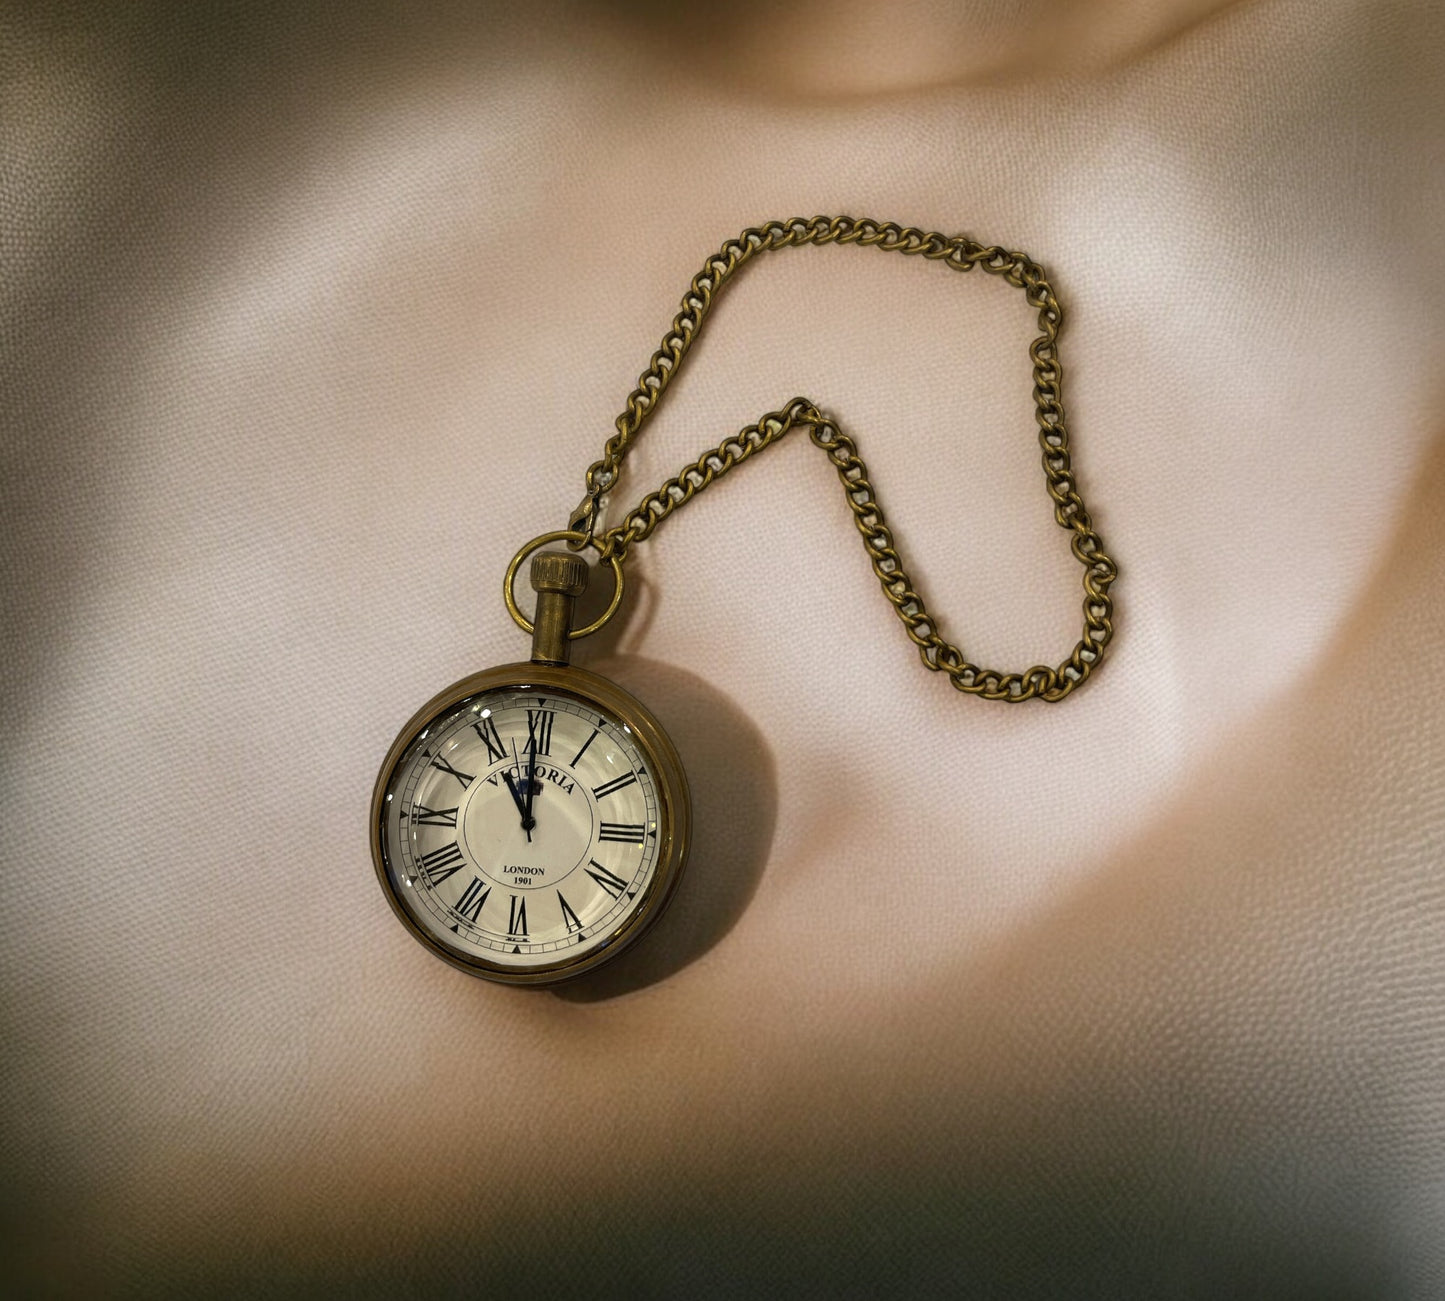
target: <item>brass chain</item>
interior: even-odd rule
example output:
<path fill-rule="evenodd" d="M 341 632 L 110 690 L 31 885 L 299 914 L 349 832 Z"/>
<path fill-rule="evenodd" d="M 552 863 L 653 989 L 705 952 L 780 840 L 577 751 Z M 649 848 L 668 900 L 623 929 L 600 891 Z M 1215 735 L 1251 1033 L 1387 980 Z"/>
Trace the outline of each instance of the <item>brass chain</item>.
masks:
<path fill-rule="evenodd" d="M 827 452 L 841 482 L 874 572 L 928 669 L 944 672 L 957 690 L 999 701 L 1062 700 L 1097 668 L 1113 635 L 1111 587 L 1119 572 L 1094 529 L 1075 482 L 1064 419 L 1057 340 L 1064 316 L 1041 267 L 1026 255 L 956 237 L 864 219 L 819 216 L 764 224 L 727 241 L 692 280 L 672 325 L 629 398 L 601 458 L 586 471 L 587 495 L 570 524 L 606 559 L 621 564 L 632 544 L 648 537 L 669 515 L 734 467 L 778 440 L 796 425 L 810 426 L 812 442 Z M 1070 656 L 1056 668 L 1038 664 L 1018 674 L 973 665 L 942 633 L 909 579 L 855 443 L 809 399 L 799 397 L 707 451 L 628 512 L 622 523 L 594 537 L 600 497 L 615 488 L 626 453 L 679 369 L 719 291 L 744 263 L 759 253 L 788 247 L 831 243 L 864 245 L 926 258 L 964 273 L 977 266 L 1023 290 L 1028 303 L 1037 310 L 1040 334 L 1029 347 L 1042 462 L 1057 524 L 1072 534 L 1071 551 L 1084 568 L 1083 634 Z"/>

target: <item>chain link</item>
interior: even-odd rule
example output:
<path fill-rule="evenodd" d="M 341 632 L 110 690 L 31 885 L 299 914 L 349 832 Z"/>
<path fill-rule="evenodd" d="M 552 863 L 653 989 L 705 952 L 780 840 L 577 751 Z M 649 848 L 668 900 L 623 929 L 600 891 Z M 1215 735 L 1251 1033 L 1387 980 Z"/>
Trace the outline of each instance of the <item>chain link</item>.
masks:
<path fill-rule="evenodd" d="M 799 245 L 858 244 L 938 261 L 961 273 L 978 267 L 1023 290 L 1027 302 L 1036 309 L 1040 335 L 1030 344 L 1034 401 L 1047 488 L 1059 526 L 1072 534 L 1071 550 L 1084 569 L 1083 634 L 1070 656 L 1056 668 L 1038 664 L 1020 673 L 983 668 L 968 661 L 960 649 L 944 637 L 907 574 L 855 443 L 809 399 L 798 397 L 709 450 L 645 498 L 616 525 L 595 539 L 603 559 L 624 560 L 632 544 L 644 540 L 671 514 L 727 472 L 780 439 L 797 424 L 810 427 L 812 442 L 827 453 L 841 482 L 876 577 L 928 669 L 944 672 L 957 690 L 997 701 L 1062 700 L 1099 666 L 1113 634 L 1110 588 L 1119 573 L 1093 526 L 1075 482 L 1064 419 L 1057 342 L 1063 313 L 1041 267 L 1023 254 L 957 237 L 863 219 L 818 216 L 754 226 L 723 245 L 693 278 L 670 329 L 628 399 L 602 455 L 586 472 L 587 495 L 571 523 L 591 540 L 600 498 L 615 488 L 627 452 L 680 367 L 719 291 L 743 264 L 759 253 Z"/>

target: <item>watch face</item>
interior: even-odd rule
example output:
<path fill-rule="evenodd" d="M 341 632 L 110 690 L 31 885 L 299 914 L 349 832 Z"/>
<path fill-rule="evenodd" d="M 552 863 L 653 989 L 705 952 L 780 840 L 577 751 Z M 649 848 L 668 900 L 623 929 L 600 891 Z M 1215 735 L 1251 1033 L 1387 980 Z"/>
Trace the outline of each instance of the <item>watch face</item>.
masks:
<path fill-rule="evenodd" d="M 685 847 L 687 798 L 676 756 L 657 723 L 635 700 L 606 680 L 574 669 L 521 665 L 476 676 L 430 703 L 398 738 L 379 778 L 374 805 L 373 837 L 379 875 L 396 912 L 424 944 L 454 964 L 496 980 L 542 984 L 580 973 L 616 953 L 654 919 L 672 893 Z"/>

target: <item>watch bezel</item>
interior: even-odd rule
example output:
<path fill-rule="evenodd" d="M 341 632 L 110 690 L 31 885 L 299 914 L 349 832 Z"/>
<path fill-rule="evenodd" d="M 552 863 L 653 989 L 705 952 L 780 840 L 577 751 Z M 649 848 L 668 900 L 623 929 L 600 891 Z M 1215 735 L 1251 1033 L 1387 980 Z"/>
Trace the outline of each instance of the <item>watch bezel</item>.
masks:
<path fill-rule="evenodd" d="M 478 977 L 511 985 L 543 986 L 573 979 L 616 957 L 645 933 L 671 902 L 682 874 L 689 844 L 691 815 L 690 793 L 678 753 L 658 720 L 640 701 L 614 682 L 588 670 L 523 661 L 487 669 L 452 684 L 421 707 L 397 735 L 382 764 L 373 793 L 370 822 L 373 863 L 388 905 L 415 939 L 448 964 Z M 563 957 L 523 969 L 504 965 L 452 948 L 421 926 L 399 899 L 388 859 L 385 833 L 386 797 L 397 765 L 424 728 L 469 697 L 485 691 L 508 690 L 524 691 L 539 687 L 580 700 L 625 724 L 647 763 L 658 798 L 658 843 L 656 868 L 640 902 L 605 943 L 575 957 Z"/>

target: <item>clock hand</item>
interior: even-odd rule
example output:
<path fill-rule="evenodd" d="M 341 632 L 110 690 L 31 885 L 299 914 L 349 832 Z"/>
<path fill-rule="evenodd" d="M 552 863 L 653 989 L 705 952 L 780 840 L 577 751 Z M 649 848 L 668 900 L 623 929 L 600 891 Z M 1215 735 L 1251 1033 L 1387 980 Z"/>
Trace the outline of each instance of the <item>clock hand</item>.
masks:
<path fill-rule="evenodd" d="M 525 823 L 526 811 L 522 796 L 516 787 L 511 773 L 504 769 L 501 774 L 513 799 L 515 804 Z"/>
<path fill-rule="evenodd" d="M 527 834 L 528 843 L 531 843 L 531 832 L 536 823 L 530 814 L 530 793 L 525 803 L 515 784 L 511 773 L 504 770 L 502 774 L 521 816 L 521 826 Z M 512 740 L 512 749 L 514 764 L 520 778 L 520 762 L 516 753 L 515 740 Z"/>
<path fill-rule="evenodd" d="M 533 811 L 534 802 L 537 791 L 537 785 L 535 780 L 536 764 L 536 749 L 534 740 L 532 749 L 529 753 L 529 762 L 527 778 L 526 806 L 524 812 L 524 825 L 531 827 L 535 826 L 535 819 Z"/>

